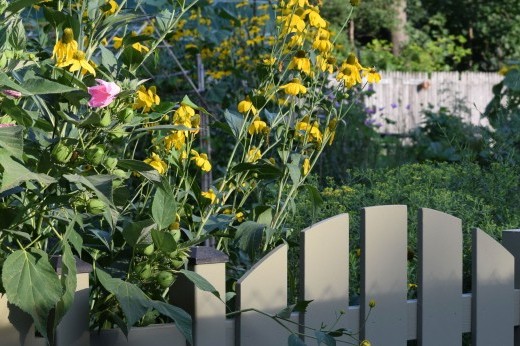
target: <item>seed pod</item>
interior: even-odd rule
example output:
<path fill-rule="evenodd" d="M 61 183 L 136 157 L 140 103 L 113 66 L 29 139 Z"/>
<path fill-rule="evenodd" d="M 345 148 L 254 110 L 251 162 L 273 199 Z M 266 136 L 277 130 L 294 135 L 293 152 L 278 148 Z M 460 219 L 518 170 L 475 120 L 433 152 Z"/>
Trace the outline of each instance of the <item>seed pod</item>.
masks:
<path fill-rule="evenodd" d="M 103 147 L 99 145 L 94 145 L 96 146 L 91 146 L 87 151 L 86 156 L 89 161 L 94 165 L 98 165 L 102 162 L 104 158 L 105 152 Z"/>
<path fill-rule="evenodd" d="M 53 148 L 52 153 L 52 155 L 56 160 L 57 161 L 61 163 L 65 163 L 69 162 L 72 156 L 73 152 L 71 148 L 60 142 Z"/>
<path fill-rule="evenodd" d="M 97 215 L 103 213 L 106 207 L 106 204 L 102 201 L 98 199 L 94 198 L 88 201 L 87 207 L 87 211 L 92 214 Z"/>
<path fill-rule="evenodd" d="M 118 162 L 118 159 L 113 157 L 107 157 L 106 159 L 105 157 L 104 163 L 105 167 L 110 170 L 113 170 L 116 166 Z"/>
<path fill-rule="evenodd" d="M 171 272 L 165 271 L 161 271 L 157 276 L 156 281 L 157 279 L 157 283 L 163 288 L 166 288 L 170 286 L 174 281 L 175 280 L 174 276 Z"/>
<path fill-rule="evenodd" d="M 134 110 L 131 108 L 127 108 L 122 111 L 118 113 L 118 118 L 121 122 L 126 123 L 128 123 L 133 119 L 134 115 Z"/>

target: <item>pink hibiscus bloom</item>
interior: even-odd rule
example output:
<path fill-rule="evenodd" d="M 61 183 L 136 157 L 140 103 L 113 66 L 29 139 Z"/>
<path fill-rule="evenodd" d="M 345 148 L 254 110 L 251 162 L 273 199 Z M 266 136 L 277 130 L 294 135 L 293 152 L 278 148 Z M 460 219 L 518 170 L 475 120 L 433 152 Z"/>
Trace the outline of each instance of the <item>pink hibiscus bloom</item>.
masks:
<path fill-rule="evenodd" d="M 113 82 L 107 82 L 100 79 L 96 79 L 97 85 L 92 87 L 88 87 L 88 93 L 92 96 L 88 103 L 89 107 L 100 108 L 105 107 L 111 103 L 120 92 L 121 88 Z"/>

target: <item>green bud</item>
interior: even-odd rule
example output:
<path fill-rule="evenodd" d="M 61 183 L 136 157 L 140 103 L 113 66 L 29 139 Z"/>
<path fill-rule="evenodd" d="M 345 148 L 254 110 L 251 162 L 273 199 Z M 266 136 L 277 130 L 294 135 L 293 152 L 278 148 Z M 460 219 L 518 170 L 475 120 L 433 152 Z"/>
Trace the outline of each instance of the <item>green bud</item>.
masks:
<path fill-rule="evenodd" d="M 143 249 L 142 248 L 142 253 L 146 256 L 151 256 L 153 253 L 155 249 L 153 243 L 145 245 Z"/>
<path fill-rule="evenodd" d="M 88 150 L 87 148 L 86 156 L 89 161 L 94 165 L 98 165 L 102 162 L 104 158 L 105 152 L 102 146 L 98 145 L 94 145 L 96 146 L 91 146 Z"/>
<path fill-rule="evenodd" d="M 113 170 L 116 166 L 118 162 L 118 159 L 113 157 L 107 157 L 106 159 L 105 157 L 104 163 L 105 167 L 110 170 Z"/>
<path fill-rule="evenodd" d="M 350 0 L 350 4 L 355 7 L 359 6 L 361 1 L 362 0 Z"/>
<path fill-rule="evenodd" d="M 88 201 L 87 207 L 87 211 L 92 214 L 97 215 L 103 213 L 106 207 L 106 204 L 102 201 L 98 199 L 94 198 Z"/>
<path fill-rule="evenodd" d="M 104 127 L 105 127 L 109 126 L 111 122 L 111 118 L 110 113 L 106 112 L 105 112 L 98 122 L 99 126 Z"/>
<path fill-rule="evenodd" d="M 152 273 L 152 271 L 151 267 L 148 263 L 142 262 L 136 266 L 136 272 L 139 276 L 141 279 L 145 280 L 151 277 Z"/>
<path fill-rule="evenodd" d="M 119 178 L 123 179 L 127 179 L 129 176 L 130 175 L 126 172 L 120 169 L 114 169 L 111 173 Z"/>
<path fill-rule="evenodd" d="M 69 162 L 72 156 L 73 152 L 71 148 L 60 142 L 53 148 L 52 153 L 52 155 L 56 160 L 57 161 L 61 163 L 65 163 Z"/>
<path fill-rule="evenodd" d="M 128 123 L 133 119 L 134 115 L 134 110 L 131 108 L 127 108 L 122 111 L 118 113 L 118 118 L 121 122 L 126 123 Z"/>
<path fill-rule="evenodd" d="M 170 272 L 166 271 L 162 271 L 157 275 L 157 279 L 156 277 L 158 283 L 162 288 L 166 288 L 172 285 L 175 279 L 173 274 Z"/>

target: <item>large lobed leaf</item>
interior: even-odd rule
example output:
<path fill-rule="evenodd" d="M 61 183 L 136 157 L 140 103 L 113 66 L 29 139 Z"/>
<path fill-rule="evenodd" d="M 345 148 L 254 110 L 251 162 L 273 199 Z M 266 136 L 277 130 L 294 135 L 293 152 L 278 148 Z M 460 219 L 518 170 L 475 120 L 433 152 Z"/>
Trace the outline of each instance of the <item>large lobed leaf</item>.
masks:
<path fill-rule="evenodd" d="M 47 338 L 47 322 L 50 310 L 55 307 L 56 303 L 61 299 L 63 292 L 58 276 L 48 260 L 48 255 L 40 249 L 31 249 L 30 251 L 18 250 L 10 254 L 5 260 L 2 271 L 2 280 L 7 296 L 7 300 L 32 316 L 37 330 Z"/>

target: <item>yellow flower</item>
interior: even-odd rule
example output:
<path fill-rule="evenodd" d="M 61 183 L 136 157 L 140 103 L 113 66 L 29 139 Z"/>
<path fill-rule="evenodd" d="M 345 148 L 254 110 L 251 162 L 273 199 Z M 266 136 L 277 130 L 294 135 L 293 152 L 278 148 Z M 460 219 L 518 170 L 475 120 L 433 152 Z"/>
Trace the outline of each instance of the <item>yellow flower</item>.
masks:
<path fill-rule="evenodd" d="M 336 61 L 337 60 L 333 57 L 328 57 L 326 58 L 320 55 L 319 54 L 316 58 L 318 68 L 323 72 L 329 71 L 327 72 L 332 73 L 333 73 L 334 69 L 334 65 Z"/>
<path fill-rule="evenodd" d="M 236 213 L 235 217 L 238 222 L 243 222 L 245 218 L 245 216 L 243 212 L 240 212 Z"/>
<path fill-rule="evenodd" d="M 212 166 L 208 159 L 207 154 L 204 153 L 200 154 L 196 151 L 192 149 L 190 153 L 192 156 L 191 160 L 195 161 L 196 166 L 200 167 L 202 171 L 208 172 L 211 170 Z"/>
<path fill-rule="evenodd" d="M 409 283 L 408 285 L 409 289 L 417 289 L 418 287 L 418 285 L 414 283 Z"/>
<path fill-rule="evenodd" d="M 276 58 L 274 57 L 268 57 L 262 60 L 262 61 L 265 65 L 272 66 L 275 64 L 276 60 Z"/>
<path fill-rule="evenodd" d="M 375 68 L 371 67 L 373 68 L 365 69 L 362 72 L 363 76 L 367 78 L 367 82 L 372 83 L 379 83 L 381 79 L 381 77 L 380 75 Z"/>
<path fill-rule="evenodd" d="M 201 192 L 201 195 L 205 198 L 209 199 L 210 200 L 212 204 L 219 201 L 218 200 L 215 192 L 211 189 L 205 192 Z"/>
<path fill-rule="evenodd" d="M 313 48 L 318 50 L 323 53 L 331 51 L 333 49 L 333 45 L 330 41 L 330 33 L 328 30 L 320 28 L 317 34 L 313 43 Z"/>
<path fill-rule="evenodd" d="M 309 5 L 308 0 L 289 0 L 286 6 L 284 7 L 289 8 L 291 8 L 295 6 L 302 7 L 304 7 L 306 4 L 307 6 Z"/>
<path fill-rule="evenodd" d="M 262 155 L 260 149 L 255 147 L 252 147 L 248 152 L 246 155 L 245 161 L 253 163 L 257 161 L 261 158 Z"/>
<path fill-rule="evenodd" d="M 306 57 L 306 52 L 300 49 L 292 59 L 288 67 L 290 69 L 296 69 L 301 71 L 307 74 L 308 76 L 311 72 L 311 64 L 310 59 Z"/>
<path fill-rule="evenodd" d="M 149 48 L 143 45 L 139 42 L 136 42 L 132 44 L 132 48 L 141 53 L 144 53 L 149 51 Z"/>
<path fill-rule="evenodd" d="M 370 341 L 366 340 L 363 340 L 360 344 L 360 346 L 371 346 L 371 345 Z"/>
<path fill-rule="evenodd" d="M 278 20 L 283 23 L 283 34 L 297 32 L 303 33 L 305 30 L 306 25 L 303 19 L 299 16 L 295 14 L 291 14 L 282 17 L 278 17 Z"/>
<path fill-rule="evenodd" d="M 156 93 L 156 88 L 154 85 L 147 90 L 145 86 L 141 85 L 137 91 L 137 99 L 133 106 L 134 110 L 135 109 L 143 108 L 143 112 L 148 112 L 153 105 L 160 105 L 160 97 Z"/>
<path fill-rule="evenodd" d="M 180 107 L 174 112 L 174 117 L 173 121 L 175 125 L 182 125 L 188 127 L 186 128 L 190 128 L 192 127 L 192 123 L 191 118 L 195 116 L 195 111 L 191 106 L 187 105 L 181 103 Z"/>
<path fill-rule="evenodd" d="M 74 72 L 83 69 L 91 73 L 95 77 L 96 73 L 94 69 L 85 58 L 85 53 L 77 49 L 70 58 L 65 61 L 61 62 L 56 65 L 59 67 L 68 67 L 69 72 Z"/>
<path fill-rule="evenodd" d="M 121 48 L 122 44 L 123 38 L 115 36 L 114 35 L 113 40 L 114 41 L 113 46 L 116 50 L 117 49 Z"/>
<path fill-rule="evenodd" d="M 303 16 L 308 15 L 308 18 L 310 25 L 319 28 L 325 28 L 327 25 L 326 21 L 321 17 L 317 10 L 318 9 L 310 8 L 312 9 L 308 9 L 304 12 Z"/>
<path fill-rule="evenodd" d="M 315 142 L 321 144 L 323 137 L 317 122 L 311 125 L 304 117 L 304 120 L 298 122 L 295 127 L 297 137 L 307 136 L 307 140 L 310 142 Z"/>
<path fill-rule="evenodd" d="M 301 94 L 305 94 L 307 91 L 306 87 L 302 85 L 299 79 L 293 79 L 292 81 L 282 86 L 280 86 L 280 89 L 284 90 L 286 94 L 295 96 Z"/>
<path fill-rule="evenodd" d="M 142 35 L 146 35 L 151 36 L 154 32 L 155 31 L 154 22 L 155 21 L 154 19 L 146 25 L 141 32 Z"/>
<path fill-rule="evenodd" d="M 110 7 L 108 10 L 104 11 L 104 14 L 107 15 L 111 15 L 115 14 L 118 8 L 118 5 L 116 1 L 112 0 L 107 0 L 106 3 L 111 6 Z"/>
<path fill-rule="evenodd" d="M 253 120 L 248 129 L 249 134 L 252 135 L 260 133 L 263 131 L 267 130 L 267 126 L 266 122 L 262 121 L 258 116 L 255 116 Z"/>
<path fill-rule="evenodd" d="M 250 112 L 254 115 L 255 115 L 259 112 L 258 111 L 254 106 L 252 102 L 248 99 L 247 99 L 240 101 L 237 106 L 239 112 L 243 114 L 247 114 Z"/>
<path fill-rule="evenodd" d="M 150 165 L 151 166 L 161 174 L 162 174 L 166 173 L 167 169 L 167 165 L 166 164 L 156 153 L 152 153 L 151 157 L 144 160 L 144 162 Z"/>
<path fill-rule="evenodd" d="M 174 146 L 177 150 L 181 150 L 185 143 L 186 137 L 184 131 L 173 131 L 172 133 L 164 138 L 165 145 L 168 150 L 170 150 Z"/>
<path fill-rule="evenodd" d="M 309 158 L 305 158 L 302 167 L 303 175 L 307 175 L 309 172 L 311 167 L 310 166 L 310 162 Z"/>
<path fill-rule="evenodd" d="M 359 83 L 361 83 L 361 78 L 359 69 L 356 65 L 352 64 L 347 63 L 349 62 L 344 62 L 341 66 L 339 71 L 336 77 L 337 81 L 342 80 L 347 88 L 350 88 Z"/>
<path fill-rule="evenodd" d="M 70 28 L 65 28 L 63 31 L 63 35 L 61 39 L 55 45 L 53 51 L 53 57 L 56 61 L 57 64 L 64 62 L 68 60 L 72 59 L 73 55 L 78 49 L 78 43 L 74 39 L 73 30 Z"/>

